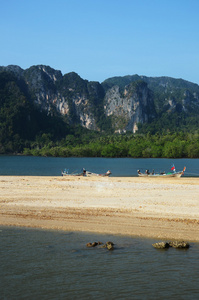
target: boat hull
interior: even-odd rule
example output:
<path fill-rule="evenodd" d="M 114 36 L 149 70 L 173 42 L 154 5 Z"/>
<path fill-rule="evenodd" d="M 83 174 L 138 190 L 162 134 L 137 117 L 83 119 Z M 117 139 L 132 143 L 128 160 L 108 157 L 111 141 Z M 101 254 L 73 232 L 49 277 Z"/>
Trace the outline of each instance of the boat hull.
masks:
<path fill-rule="evenodd" d="M 106 173 L 100 174 L 94 173 L 89 171 L 85 171 L 81 173 L 74 173 L 70 174 L 70 173 L 64 171 L 63 173 L 62 171 L 62 176 L 78 176 L 93 177 L 99 176 L 104 177 L 106 177 L 111 175 L 111 171 L 107 171 Z"/>
<path fill-rule="evenodd" d="M 103 177 L 110 176 L 111 172 L 109 171 L 105 172 L 107 173 L 99 174 L 87 171 L 86 172 L 86 176 L 89 177 L 94 177 L 99 176 Z"/>
<path fill-rule="evenodd" d="M 82 173 L 77 174 L 73 174 L 62 172 L 62 176 L 87 176 Z"/>
<path fill-rule="evenodd" d="M 155 178 L 159 177 L 163 178 L 161 177 L 165 178 L 174 177 L 180 178 L 183 174 L 183 172 L 178 172 L 180 173 L 168 174 L 138 174 L 139 177 L 150 177 L 154 178 L 155 176 Z"/>
<path fill-rule="evenodd" d="M 138 176 L 141 177 L 147 177 L 158 178 L 156 177 L 167 178 L 175 177 L 180 178 L 183 174 L 184 176 L 184 173 L 186 169 L 186 167 L 184 167 L 182 171 L 177 172 L 173 171 L 175 172 L 164 173 L 166 172 L 162 173 L 149 173 L 149 172 L 147 169 L 145 173 L 141 173 L 139 169 L 138 171 Z"/>

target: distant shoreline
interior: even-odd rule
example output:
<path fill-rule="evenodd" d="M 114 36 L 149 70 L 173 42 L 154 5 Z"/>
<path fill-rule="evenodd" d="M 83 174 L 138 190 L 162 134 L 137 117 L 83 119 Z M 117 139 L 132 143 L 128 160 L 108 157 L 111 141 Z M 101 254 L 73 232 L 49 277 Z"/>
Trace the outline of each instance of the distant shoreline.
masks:
<path fill-rule="evenodd" d="M 199 242 L 199 209 L 198 205 L 199 183 L 199 178 L 173 178 L 169 179 L 155 178 L 121 177 L 92 177 L 88 178 L 72 176 L 61 177 L 51 176 L 0 176 L 0 225 L 5 226 L 22 226 L 27 227 L 59 230 L 92 232 L 108 234 L 116 234 L 161 239 L 174 239 Z"/>

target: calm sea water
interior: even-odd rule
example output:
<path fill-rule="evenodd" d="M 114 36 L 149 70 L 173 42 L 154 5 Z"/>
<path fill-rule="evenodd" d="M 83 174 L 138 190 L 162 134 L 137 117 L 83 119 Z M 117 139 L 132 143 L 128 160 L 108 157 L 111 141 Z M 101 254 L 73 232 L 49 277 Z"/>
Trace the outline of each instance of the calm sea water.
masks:
<path fill-rule="evenodd" d="M 152 247 L 152 243 L 158 240 L 133 238 L 124 236 L 91 234 L 87 233 L 39 230 L 13 227 L 0 227 L 0 299 L 10 300 L 15 299 L 148 299 L 199 299 L 199 244 L 194 242 L 188 250 L 179 250 L 171 248 L 167 250 L 158 250 Z M 59 176 L 65 167 L 72 171 L 79 170 L 83 167 L 94 172 L 104 172 L 110 169 L 114 176 L 136 176 L 138 169 L 170 170 L 170 166 L 174 163 L 178 171 L 187 166 L 187 176 L 199 176 L 199 159 L 181 159 L 177 160 L 163 159 L 114 159 L 92 158 L 53 158 L 10 156 L 0 156 L 0 175 L 22 175 Z M 88 242 L 100 241 L 105 242 L 110 240 L 115 243 L 115 251 L 109 251 L 105 249 L 85 247 Z"/>
<path fill-rule="evenodd" d="M 199 293 L 199 244 L 192 244 L 188 250 L 179 250 L 172 248 L 165 250 L 158 250 L 152 247 L 154 240 L 134 238 L 119 236 L 82 233 L 48 231 L 27 229 L 0 227 L 0 238 L 1 242 L 0 249 L 0 299 L 199 299 Z M 115 250 L 111 251 L 105 249 L 85 247 L 87 242 L 101 241 L 105 242 L 110 240 L 115 243 Z"/>
<path fill-rule="evenodd" d="M 186 169 L 185 176 L 199 176 L 199 159 L 143 159 L 121 158 L 64 158 L 42 157 L 20 156 L 0 156 L 0 175 L 22 175 L 55 176 L 61 175 L 61 171 L 66 168 L 69 169 L 69 173 L 81 171 L 84 168 L 92 172 L 103 173 L 110 169 L 112 173 L 112 176 L 137 176 L 137 170 L 139 169 L 144 171 L 148 168 L 151 172 L 153 168 L 156 172 L 163 171 L 169 172 L 173 163 L 178 171 L 182 170 L 185 165 Z"/>

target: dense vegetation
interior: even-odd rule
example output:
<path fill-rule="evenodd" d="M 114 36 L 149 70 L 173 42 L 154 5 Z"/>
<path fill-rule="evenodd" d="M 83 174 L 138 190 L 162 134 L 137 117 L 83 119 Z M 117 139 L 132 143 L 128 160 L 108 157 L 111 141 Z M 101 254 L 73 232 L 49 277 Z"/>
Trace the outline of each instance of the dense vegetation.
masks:
<path fill-rule="evenodd" d="M 44 134 L 34 142 L 30 144 L 30 148 L 25 148 L 23 153 L 27 155 L 58 156 L 63 156 L 67 157 L 71 156 L 82 157 L 114 157 L 155 158 L 159 158 L 163 157 L 168 158 L 199 158 L 199 132 L 191 133 L 185 133 L 181 132 L 164 134 L 164 135 L 157 133 L 155 135 L 145 134 L 106 135 L 95 136 L 98 134 L 89 132 L 91 133 L 83 135 L 82 134 L 76 135 L 68 135 L 63 139 L 54 143 Z"/>

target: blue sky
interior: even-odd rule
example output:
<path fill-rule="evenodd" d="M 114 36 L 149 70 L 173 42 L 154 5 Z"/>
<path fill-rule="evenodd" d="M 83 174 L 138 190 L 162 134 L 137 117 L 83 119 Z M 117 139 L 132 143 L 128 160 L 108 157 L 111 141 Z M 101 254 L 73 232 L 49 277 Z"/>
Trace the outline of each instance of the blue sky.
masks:
<path fill-rule="evenodd" d="M 12 64 L 18 65 L 24 69 L 40 64 L 48 65 L 55 69 L 60 70 L 65 74 L 73 71 L 77 73 L 84 79 L 101 82 L 110 77 L 136 74 L 150 76 L 167 76 L 184 79 L 199 84 L 199 22 L 198 18 L 199 0 L 55 0 L 0 0 L 0 32 L 1 36 L 0 57 L 0 65 L 5 66 Z"/>

